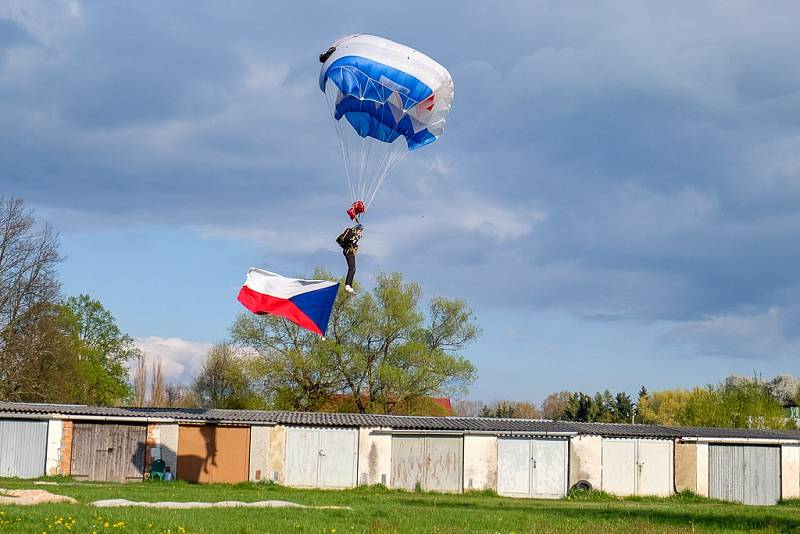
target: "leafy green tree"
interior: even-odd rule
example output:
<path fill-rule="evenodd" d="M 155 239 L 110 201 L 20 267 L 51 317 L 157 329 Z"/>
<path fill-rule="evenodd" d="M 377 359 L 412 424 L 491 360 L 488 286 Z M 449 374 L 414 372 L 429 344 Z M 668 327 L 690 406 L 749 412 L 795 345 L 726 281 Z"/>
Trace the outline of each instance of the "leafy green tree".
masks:
<path fill-rule="evenodd" d="M 474 313 L 464 301 L 434 297 L 425 309 L 421 303 L 422 290 L 418 284 L 405 282 L 399 273 L 377 275 L 374 290 L 360 292 L 356 297 L 341 292 L 335 302 L 327 337 L 323 340 L 283 319 L 274 316 L 245 314 L 239 316 L 231 329 L 232 338 L 238 345 L 254 349 L 261 357 L 264 371 L 261 382 L 264 395 L 272 405 L 282 408 L 316 410 L 324 408 L 335 394 L 349 395 L 357 411 L 363 413 L 406 413 L 420 405 L 420 400 L 432 396 L 460 396 L 475 379 L 475 367 L 459 353 L 479 335 Z M 328 273 L 318 270 L 315 278 L 333 279 Z"/>
<path fill-rule="evenodd" d="M 113 405 L 128 397 L 131 391 L 128 382 L 127 362 L 138 357 L 139 351 L 135 346 L 132 338 L 120 330 L 113 315 L 99 301 L 83 294 L 76 297 L 71 297 L 64 303 L 64 307 L 73 324 L 73 334 L 78 343 L 79 370 L 81 377 L 78 397 L 81 402 L 103 405 Z"/>

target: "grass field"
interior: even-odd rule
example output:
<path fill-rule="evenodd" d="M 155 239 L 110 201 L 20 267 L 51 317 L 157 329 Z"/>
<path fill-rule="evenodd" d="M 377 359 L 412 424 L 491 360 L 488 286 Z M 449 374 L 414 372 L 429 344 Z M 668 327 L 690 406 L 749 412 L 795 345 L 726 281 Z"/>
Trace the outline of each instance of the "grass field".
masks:
<path fill-rule="evenodd" d="M 488 494 L 446 495 L 398 492 L 377 487 L 340 491 L 300 490 L 264 484 L 218 485 L 190 485 L 179 482 L 163 483 L 152 482 L 128 484 L 86 483 L 59 480 L 58 485 L 36 486 L 29 481 L 0 478 L 0 489 L 42 489 L 76 498 L 80 504 L 21 506 L 0 506 L 0 532 L 47 533 L 82 532 L 165 532 L 179 534 L 194 532 L 215 533 L 310 532 L 334 534 L 361 532 L 511 533 L 534 532 L 712 532 L 735 531 L 760 532 L 800 532 L 800 503 L 788 503 L 772 507 L 754 507 L 710 501 L 691 496 L 677 496 L 666 499 L 616 499 L 601 495 L 590 495 L 556 501 L 507 499 Z M 89 505 L 93 500 L 122 498 L 134 501 L 205 501 L 239 500 L 249 502 L 261 500 L 285 500 L 302 504 L 350 506 L 352 510 L 259 509 L 219 509 L 173 510 L 134 508 L 99 509 Z"/>

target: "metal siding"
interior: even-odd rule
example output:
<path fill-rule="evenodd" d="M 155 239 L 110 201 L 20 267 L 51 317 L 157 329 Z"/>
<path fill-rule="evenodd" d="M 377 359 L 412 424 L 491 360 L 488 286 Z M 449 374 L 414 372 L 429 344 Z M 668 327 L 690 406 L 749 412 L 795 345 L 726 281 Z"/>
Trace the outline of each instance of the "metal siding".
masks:
<path fill-rule="evenodd" d="M 4 420 L 0 422 L 0 477 L 34 478 L 45 475 L 45 466 L 47 451 L 47 421 Z"/>
<path fill-rule="evenodd" d="M 210 464 L 213 454 L 213 429 L 209 426 L 201 426 L 179 425 L 178 456 L 176 475 L 176 479 L 197 483 L 206 483 L 211 482 Z"/>
<path fill-rule="evenodd" d="M 556 498 L 562 497 L 566 494 L 567 460 L 567 440 L 556 440 L 534 439 L 531 442 L 531 453 L 533 478 L 532 493 L 533 497 Z"/>
<path fill-rule="evenodd" d="M 319 433 L 317 429 L 288 427 L 286 437 L 286 482 L 289 486 L 313 488 L 317 486 L 319 465 Z"/>
<path fill-rule="evenodd" d="M 426 456 L 425 491 L 451 492 L 458 492 L 462 491 L 463 459 L 463 438 L 448 436 L 427 436 L 425 446 Z"/>
<path fill-rule="evenodd" d="M 392 436 L 392 458 L 391 485 L 394 488 L 413 490 L 418 483 L 422 488 L 425 484 L 425 436 Z"/>
<path fill-rule="evenodd" d="M 357 480 L 356 476 L 358 456 L 358 431 L 354 429 L 319 429 L 319 474 L 317 486 L 324 488 L 342 488 L 355 487 Z"/>
<path fill-rule="evenodd" d="M 780 447 L 774 446 L 739 445 L 722 445 L 712 444 L 709 448 L 709 497 L 748 504 L 775 504 L 780 498 Z"/>
<path fill-rule="evenodd" d="M 215 455 L 211 470 L 211 482 L 216 483 L 236 483 L 248 481 L 249 475 L 250 427 L 216 426 L 214 434 L 214 448 Z"/>
<path fill-rule="evenodd" d="M 531 458 L 530 440 L 526 438 L 498 438 L 498 494 L 507 496 L 526 497 L 531 494 Z"/>
<path fill-rule="evenodd" d="M 602 490 L 610 493 L 622 496 L 634 495 L 636 482 L 636 467 L 635 463 L 636 451 L 636 441 L 629 439 L 612 439 L 604 438 L 602 446 Z"/>
<path fill-rule="evenodd" d="M 639 439 L 637 445 L 637 480 L 636 495 L 670 496 L 673 492 L 672 487 L 673 472 L 672 465 L 672 442 L 663 440 L 653 440 Z"/>

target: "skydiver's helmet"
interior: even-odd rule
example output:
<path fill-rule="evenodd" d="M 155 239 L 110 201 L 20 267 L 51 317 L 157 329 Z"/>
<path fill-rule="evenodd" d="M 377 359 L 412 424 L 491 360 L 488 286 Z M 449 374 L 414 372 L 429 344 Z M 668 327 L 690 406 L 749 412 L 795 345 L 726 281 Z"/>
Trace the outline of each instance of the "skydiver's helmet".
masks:
<path fill-rule="evenodd" d="M 356 231 L 363 231 L 363 225 L 359 223 L 359 224 L 356 225 L 355 228 Z"/>

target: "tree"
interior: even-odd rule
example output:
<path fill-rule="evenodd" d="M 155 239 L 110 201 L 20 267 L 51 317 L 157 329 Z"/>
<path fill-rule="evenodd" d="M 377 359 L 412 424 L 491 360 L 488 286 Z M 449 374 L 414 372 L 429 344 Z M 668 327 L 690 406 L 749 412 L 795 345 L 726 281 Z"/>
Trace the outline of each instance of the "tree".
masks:
<path fill-rule="evenodd" d="M 203 363 L 200 373 L 196 378 L 193 387 L 199 406 L 207 408 L 242 409 L 258 409 L 266 407 L 263 400 L 254 389 L 253 384 L 254 367 L 258 365 L 256 361 L 237 352 L 234 346 L 229 343 L 218 343 L 209 350 Z"/>
<path fill-rule="evenodd" d="M 83 377 L 82 381 L 84 402 L 103 405 L 115 404 L 129 395 L 127 362 L 138 357 L 139 351 L 135 346 L 132 338 L 120 330 L 113 315 L 98 301 L 85 294 L 70 298 L 64 304 L 73 317 L 75 333 L 80 343 L 80 358 Z"/>
<path fill-rule="evenodd" d="M 566 391 L 562 391 L 560 392 L 551 394 L 543 401 L 541 411 L 543 419 L 558 420 L 565 418 L 566 409 L 570 401 L 571 393 Z"/>
<path fill-rule="evenodd" d="M 50 376 L 51 372 L 29 374 L 31 369 L 43 368 L 45 354 L 56 358 L 68 358 L 73 352 L 71 341 L 62 337 L 69 331 L 63 315 L 56 305 L 59 291 L 59 283 L 56 276 L 56 266 L 61 260 L 58 250 L 58 238 L 49 223 L 37 224 L 32 211 L 26 210 L 21 199 L 0 197 L 0 398 L 11 400 L 42 400 L 51 396 L 46 390 L 47 384 L 42 382 L 44 376 Z M 51 367 L 56 360 L 51 358 Z"/>
<path fill-rule="evenodd" d="M 796 405 L 795 400 L 800 390 L 800 381 L 791 375 L 779 375 L 772 379 L 768 384 L 770 394 L 783 406 L 789 406 Z"/>
<path fill-rule="evenodd" d="M 165 387 L 165 405 L 169 407 L 182 407 L 187 408 L 194 407 L 198 407 L 198 404 L 192 388 L 182 384 L 176 383 L 167 383 Z"/>
<path fill-rule="evenodd" d="M 616 395 L 614 399 L 613 412 L 615 422 L 622 423 L 630 422 L 634 413 L 634 405 L 630 397 L 627 393 L 621 392 Z"/>
<path fill-rule="evenodd" d="M 147 405 L 147 378 L 146 355 L 142 352 L 137 359 L 137 364 L 134 376 L 133 391 L 133 405 L 136 407 L 143 407 Z"/>
<path fill-rule="evenodd" d="M 459 400 L 454 403 L 453 407 L 454 415 L 462 417 L 477 417 L 481 416 L 484 405 L 482 401 L 470 400 Z"/>
<path fill-rule="evenodd" d="M 159 358 L 152 364 L 151 391 L 149 405 L 155 407 L 162 407 L 166 405 L 166 387 L 161 365 L 161 359 Z"/>
<path fill-rule="evenodd" d="M 58 236 L 48 223 L 37 225 L 33 212 L 24 208 L 22 199 L 0 197 L 0 332 L 13 327 L 16 320 L 37 304 L 58 302 L 59 283 L 56 276 L 56 266 L 62 259 L 58 251 Z"/>
<path fill-rule="evenodd" d="M 0 353 L 0 399 L 19 402 L 50 402 L 55 403 L 68 402 L 77 397 L 76 389 L 80 376 L 78 365 L 78 344 L 72 333 L 71 317 L 65 313 L 61 305 L 40 302 L 29 306 L 15 318 L 12 324 L 0 332 L 0 341 L 4 349 Z"/>
<path fill-rule="evenodd" d="M 475 379 L 475 367 L 459 353 L 479 335 L 474 313 L 464 301 L 434 297 L 424 311 L 420 303 L 421 287 L 414 283 L 406 283 L 399 273 L 377 275 L 375 289 L 355 296 L 340 294 L 334 305 L 327 339 L 323 340 L 278 317 L 243 314 L 238 317 L 231 330 L 233 340 L 240 346 L 252 349 L 260 355 L 265 371 L 262 377 L 263 392 L 270 403 L 279 408 L 313 410 L 323 408 L 335 394 L 348 394 L 359 413 L 406 413 L 429 396 L 459 396 Z M 315 277 L 331 279 L 329 274 L 318 270 Z"/>

